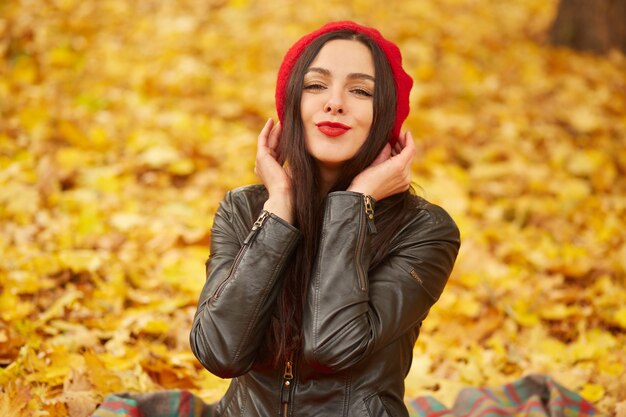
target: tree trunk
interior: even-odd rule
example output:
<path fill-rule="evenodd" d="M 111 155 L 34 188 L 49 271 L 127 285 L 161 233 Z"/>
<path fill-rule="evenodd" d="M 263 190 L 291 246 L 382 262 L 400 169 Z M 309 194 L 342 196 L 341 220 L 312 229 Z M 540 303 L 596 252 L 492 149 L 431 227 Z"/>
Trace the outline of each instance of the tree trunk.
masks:
<path fill-rule="evenodd" d="M 626 0 L 561 0 L 557 14 L 550 31 L 550 42 L 555 45 L 567 46 L 582 51 L 590 51 L 596 53 L 605 53 L 614 48 L 626 53 Z"/>

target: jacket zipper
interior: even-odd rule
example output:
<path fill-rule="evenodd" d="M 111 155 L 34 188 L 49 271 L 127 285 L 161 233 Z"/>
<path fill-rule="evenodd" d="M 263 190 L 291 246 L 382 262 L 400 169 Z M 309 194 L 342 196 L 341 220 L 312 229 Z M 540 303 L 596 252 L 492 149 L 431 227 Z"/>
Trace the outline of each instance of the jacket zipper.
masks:
<path fill-rule="evenodd" d="M 289 406 L 291 394 L 293 377 L 293 368 L 292 355 L 285 363 L 285 366 L 283 376 L 281 395 L 282 409 L 282 417 L 287 417 L 289 412 Z"/>
<path fill-rule="evenodd" d="M 374 222 L 374 212 L 373 208 L 372 197 L 368 195 L 363 195 L 364 204 L 365 220 L 361 215 L 361 219 L 357 243 L 357 257 L 356 261 L 357 265 L 357 271 L 360 287 L 362 291 L 366 291 L 367 287 L 366 276 L 362 263 L 362 259 L 364 246 L 366 227 L 366 223 L 370 233 L 377 233 L 377 231 Z"/>
<path fill-rule="evenodd" d="M 248 245 L 251 241 L 251 239 L 255 237 L 261 227 L 269 216 L 269 212 L 265 210 L 263 210 L 253 225 L 251 231 L 246 238 L 243 243 L 244 245 Z"/>
<path fill-rule="evenodd" d="M 230 268 L 227 276 L 219 285 L 215 292 L 213 298 L 216 299 L 220 296 L 225 287 L 232 277 L 235 270 L 239 264 L 243 256 L 246 252 L 253 238 L 257 235 L 260 228 L 264 223 L 269 215 L 269 211 L 263 210 L 258 218 L 253 225 L 251 231 L 245 239 L 242 247 L 239 251 Z"/>
<path fill-rule="evenodd" d="M 374 221 L 374 210 L 372 201 L 372 197 L 368 195 L 364 195 L 365 212 L 367 217 L 367 222 L 370 234 L 374 234 L 378 232 L 377 231 Z"/>

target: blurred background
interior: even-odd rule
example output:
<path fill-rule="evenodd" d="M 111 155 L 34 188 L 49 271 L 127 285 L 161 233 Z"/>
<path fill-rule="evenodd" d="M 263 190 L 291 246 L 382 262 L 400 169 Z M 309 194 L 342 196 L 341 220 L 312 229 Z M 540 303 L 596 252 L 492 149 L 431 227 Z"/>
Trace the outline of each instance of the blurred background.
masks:
<path fill-rule="evenodd" d="M 457 0 L 316 2 L 228 0 L 12 0 L 0 2 L 0 415 L 86 416 L 108 392 L 187 388 L 208 401 L 220 399 L 228 383 L 202 370 L 187 346 L 190 324 L 204 279 L 212 216 L 226 189 L 257 182 L 253 172 L 256 138 L 267 117 L 275 117 L 274 96 L 275 77 L 284 52 L 301 36 L 329 21 L 347 19 L 375 27 L 401 47 L 405 67 L 415 81 L 406 128 L 412 131 L 419 152 L 413 167 L 418 193 L 448 210 L 461 228 L 463 247 L 448 287 L 425 322 L 407 381 L 407 398 L 428 393 L 449 406 L 462 386 L 497 386 L 532 372 L 547 373 L 596 404 L 607 415 L 626 409 L 626 106 L 626 0 L 509 0 Z"/>

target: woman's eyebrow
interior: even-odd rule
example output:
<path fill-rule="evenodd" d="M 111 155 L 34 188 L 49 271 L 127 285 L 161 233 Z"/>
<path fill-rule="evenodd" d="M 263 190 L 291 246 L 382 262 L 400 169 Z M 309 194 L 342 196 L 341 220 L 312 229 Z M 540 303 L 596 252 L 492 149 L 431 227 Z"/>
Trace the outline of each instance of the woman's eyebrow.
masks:
<path fill-rule="evenodd" d="M 347 78 L 352 80 L 357 79 L 362 79 L 369 80 L 373 82 L 375 82 L 375 78 L 372 76 L 368 74 L 362 73 L 351 73 L 349 74 L 348 74 Z M 319 67 L 311 67 L 307 70 L 307 74 L 309 72 L 315 72 L 323 75 L 329 77 L 331 76 L 331 72 L 327 69 Z"/>
<path fill-rule="evenodd" d="M 375 78 L 372 76 L 367 74 L 361 73 L 350 73 L 347 78 L 352 80 L 357 79 L 362 79 L 369 80 L 373 82 L 375 82 Z"/>
<path fill-rule="evenodd" d="M 307 74 L 309 72 L 316 72 L 321 74 L 325 76 L 331 76 L 331 72 L 327 69 L 319 67 L 311 67 L 307 70 Z"/>

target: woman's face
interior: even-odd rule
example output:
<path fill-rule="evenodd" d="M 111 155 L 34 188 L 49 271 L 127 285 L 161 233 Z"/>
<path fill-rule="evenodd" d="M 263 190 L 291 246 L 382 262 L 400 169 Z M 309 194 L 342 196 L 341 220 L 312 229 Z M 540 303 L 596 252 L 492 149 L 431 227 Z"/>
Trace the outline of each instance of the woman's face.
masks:
<path fill-rule="evenodd" d="M 373 99 L 375 79 L 375 69 L 371 51 L 363 43 L 353 40 L 338 39 L 329 41 L 324 45 L 313 61 L 305 74 L 301 102 L 301 113 L 307 150 L 313 157 L 321 168 L 337 169 L 354 156 L 366 140 L 372 124 L 373 116 Z"/>

